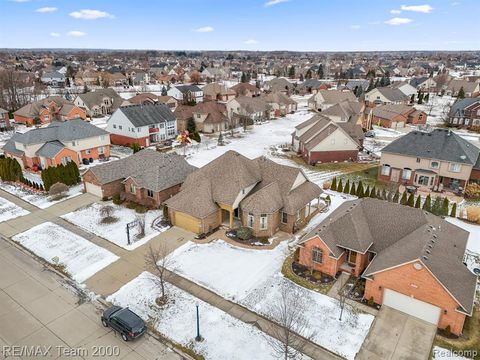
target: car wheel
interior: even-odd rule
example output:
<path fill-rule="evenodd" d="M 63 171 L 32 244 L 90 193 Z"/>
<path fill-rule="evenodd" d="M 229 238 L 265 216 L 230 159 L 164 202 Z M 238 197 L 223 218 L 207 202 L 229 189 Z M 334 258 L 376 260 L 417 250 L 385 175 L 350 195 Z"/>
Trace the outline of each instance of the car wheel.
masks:
<path fill-rule="evenodd" d="M 108 324 L 105 319 L 102 319 L 102 323 L 104 327 L 108 327 Z"/>
<path fill-rule="evenodd" d="M 122 334 L 122 338 L 124 341 L 128 341 L 128 339 L 126 335 L 124 334 Z"/>

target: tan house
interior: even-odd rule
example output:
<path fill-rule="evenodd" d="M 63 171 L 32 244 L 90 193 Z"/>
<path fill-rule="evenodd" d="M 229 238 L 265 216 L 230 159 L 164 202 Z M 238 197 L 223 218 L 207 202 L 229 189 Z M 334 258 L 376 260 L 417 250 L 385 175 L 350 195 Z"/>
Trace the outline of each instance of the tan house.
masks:
<path fill-rule="evenodd" d="M 83 94 L 78 94 L 74 101 L 75 105 L 83 109 L 87 114 L 90 117 L 106 116 L 111 114 L 117 110 L 120 107 L 124 100 L 111 88 L 106 88 L 104 89 L 98 89 L 92 92 L 88 92 Z"/>
<path fill-rule="evenodd" d="M 365 94 L 365 102 L 372 106 L 386 104 L 403 104 L 407 105 L 410 101 L 410 97 L 404 94 L 400 89 L 388 87 L 378 87 L 371 90 Z"/>
<path fill-rule="evenodd" d="M 229 88 L 234 91 L 235 91 L 237 97 L 239 96 L 254 97 L 259 96 L 261 93 L 260 89 L 253 85 L 248 83 L 239 83 Z"/>
<path fill-rule="evenodd" d="M 168 106 L 173 112 L 178 105 L 178 101 L 171 96 L 161 96 L 150 93 L 141 93 L 127 100 L 126 103 L 133 105 L 147 105 L 164 104 Z M 125 106 L 125 102 L 123 102 L 121 106 Z"/>
<path fill-rule="evenodd" d="M 178 193 L 181 185 L 187 176 L 197 168 L 188 164 L 183 157 L 174 153 L 170 154 L 161 153 L 151 149 L 144 149 L 126 158 L 94 166 L 87 170 L 83 176 L 85 191 L 101 198 L 111 198 L 118 195 L 123 199 L 141 204 L 149 207 L 158 208 L 167 199 Z"/>
<path fill-rule="evenodd" d="M 370 125 L 375 125 L 387 128 L 391 128 L 395 129 L 404 127 L 408 124 L 419 125 L 425 125 L 427 120 L 427 114 L 414 108 L 414 107 L 402 104 L 388 104 L 376 106 L 372 109 L 368 117 L 368 123 L 367 128 L 370 128 Z"/>
<path fill-rule="evenodd" d="M 296 112 L 298 104 L 287 95 L 283 93 L 279 92 L 272 92 L 270 93 L 261 95 L 260 98 L 262 100 L 268 105 L 271 111 L 273 111 L 273 116 L 275 117 L 284 116 L 291 113 Z"/>
<path fill-rule="evenodd" d="M 236 97 L 236 93 L 233 89 L 229 89 L 225 86 L 221 84 L 217 83 L 211 83 L 204 86 L 202 90 L 203 90 L 204 101 L 213 101 L 226 102 Z"/>
<path fill-rule="evenodd" d="M 304 226 L 324 205 L 320 198 L 322 191 L 319 187 L 309 181 L 301 169 L 278 164 L 263 157 L 251 160 L 233 151 L 229 151 L 188 176 L 178 194 L 165 202 L 172 224 L 199 234 L 209 233 L 222 225 L 231 228 L 244 226 L 251 228 L 254 235 L 259 237 L 270 236 L 280 230 L 292 233 Z"/>
<path fill-rule="evenodd" d="M 299 253 L 299 262 L 303 265 L 334 277 L 339 272 L 346 272 L 365 280 L 364 298 L 395 309 L 421 319 L 443 329 L 449 326 L 452 334 L 461 335 L 466 316 L 472 316 L 477 281 L 476 276 L 463 264 L 468 238 L 468 232 L 434 215 L 418 209 L 377 199 L 365 198 L 343 203 L 327 218 L 309 233 L 301 243 Z"/>
<path fill-rule="evenodd" d="M 225 105 L 223 104 L 210 101 L 206 102 L 200 103 L 192 107 L 192 115 L 195 122 L 197 131 L 205 133 L 213 133 L 222 131 L 230 129 L 230 121 L 227 116 L 227 110 Z"/>
<path fill-rule="evenodd" d="M 348 90 L 319 90 L 316 94 L 312 95 L 308 100 L 308 107 L 312 110 L 319 111 L 323 111 L 336 104 L 346 101 L 354 102 L 358 101 L 352 91 Z"/>
<path fill-rule="evenodd" d="M 480 149 L 450 130 L 444 129 L 436 129 L 430 132 L 413 131 L 397 139 L 382 149 L 378 178 L 382 181 L 416 186 L 440 191 L 447 189 L 462 192 L 472 176 L 472 172 L 479 159 Z"/>

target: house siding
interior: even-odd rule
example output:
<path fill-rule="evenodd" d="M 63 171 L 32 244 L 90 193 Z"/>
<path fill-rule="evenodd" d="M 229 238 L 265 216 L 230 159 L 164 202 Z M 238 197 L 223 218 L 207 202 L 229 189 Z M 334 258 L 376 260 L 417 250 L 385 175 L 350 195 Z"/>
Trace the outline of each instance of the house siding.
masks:
<path fill-rule="evenodd" d="M 303 247 L 300 247 L 299 259 L 299 263 L 312 269 L 334 277 L 339 270 L 340 261 L 334 258 L 329 256 L 331 252 L 327 245 L 325 244 L 319 236 L 316 236 L 311 239 L 304 243 L 303 242 Z M 322 263 L 313 262 L 312 255 L 312 251 L 315 246 L 319 248 L 323 251 Z"/>

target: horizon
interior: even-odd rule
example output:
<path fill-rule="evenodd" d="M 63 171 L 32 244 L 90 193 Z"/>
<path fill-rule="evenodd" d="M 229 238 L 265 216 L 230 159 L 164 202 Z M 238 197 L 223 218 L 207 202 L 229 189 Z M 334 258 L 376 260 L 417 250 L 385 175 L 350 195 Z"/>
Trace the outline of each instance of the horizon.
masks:
<path fill-rule="evenodd" d="M 480 51 L 480 42 L 467 24 L 475 24 L 480 2 L 473 0 L 455 1 L 451 0 L 413 1 L 393 0 L 389 1 L 375 0 L 364 2 L 349 0 L 330 2 L 307 0 L 243 0 L 241 6 L 230 1 L 208 0 L 186 0 L 150 2 L 134 6 L 127 0 L 97 2 L 92 0 L 64 2 L 57 0 L 0 0 L 0 12 L 10 15 L 2 20 L 4 27 L 0 36 L 0 49 L 52 49 L 194 51 L 270 51 L 315 52 L 371 52 L 392 51 L 399 52 L 428 51 Z"/>

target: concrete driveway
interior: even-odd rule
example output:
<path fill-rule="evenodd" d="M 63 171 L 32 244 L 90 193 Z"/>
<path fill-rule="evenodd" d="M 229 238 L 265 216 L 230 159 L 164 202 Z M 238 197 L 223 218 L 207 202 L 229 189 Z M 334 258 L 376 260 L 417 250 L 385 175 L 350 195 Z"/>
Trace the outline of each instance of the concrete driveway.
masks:
<path fill-rule="evenodd" d="M 416 360 L 428 359 L 436 332 L 436 326 L 386 306 L 382 306 L 360 351 L 356 356 L 356 360 L 405 360 L 409 359 Z"/>

